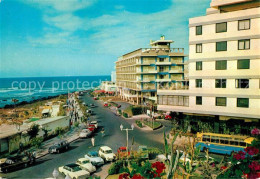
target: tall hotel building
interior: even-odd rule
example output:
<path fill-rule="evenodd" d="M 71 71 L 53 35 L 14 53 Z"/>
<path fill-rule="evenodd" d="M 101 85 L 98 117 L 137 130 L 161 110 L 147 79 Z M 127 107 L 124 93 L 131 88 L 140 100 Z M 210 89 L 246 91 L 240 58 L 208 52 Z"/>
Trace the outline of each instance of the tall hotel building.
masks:
<path fill-rule="evenodd" d="M 157 102 L 157 89 L 169 89 L 186 88 L 185 83 L 186 79 L 184 79 L 184 57 L 185 57 L 183 48 L 170 48 L 170 44 L 174 41 L 170 40 L 165 40 L 163 35 L 160 40 L 150 42 L 151 48 L 141 48 L 123 55 L 116 62 L 116 82 L 118 89 L 118 93 L 121 98 L 127 101 L 131 102 L 135 104 L 142 104 L 151 101 L 155 103 Z"/>
<path fill-rule="evenodd" d="M 205 16 L 191 18 L 189 21 L 189 90 L 158 90 L 159 100 L 158 110 L 177 112 L 180 118 L 185 120 L 192 124 L 194 132 L 203 130 L 224 133 L 237 133 L 248 134 L 251 128 L 259 126 L 260 112 L 260 13 L 259 0 L 212 0 Z"/>

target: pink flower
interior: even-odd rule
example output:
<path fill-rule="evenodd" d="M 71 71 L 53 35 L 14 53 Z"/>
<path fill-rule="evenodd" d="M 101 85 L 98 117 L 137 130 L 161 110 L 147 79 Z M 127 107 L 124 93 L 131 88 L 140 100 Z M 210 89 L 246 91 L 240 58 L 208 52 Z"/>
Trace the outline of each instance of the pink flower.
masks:
<path fill-rule="evenodd" d="M 249 165 L 247 166 L 252 170 L 250 171 L 257 172 L 255 171 L 260 171 L 260 164 L 256 161 L 251 161 L 253 162 Z"/>
<path fill-rule="evenodd" d="M 260 129 L 255 128 L 251 130 L 251 134 L 254 135 L 259 135 L 260 133 Z"/>
<path fill-rule="evenodd" d="M 233 159 L 234 158 L 237 160 L 241 160 L 245 159 L 245 152 L 241 151 L 239 151 L 239 152 L 233 155 Z"/>
<path fill-rule="evenodd" d="M 256 148 L 252 146 L 250 146 L 244 149 L 249 155 L 255 155 L 259 153 L 259 149 Z"/>

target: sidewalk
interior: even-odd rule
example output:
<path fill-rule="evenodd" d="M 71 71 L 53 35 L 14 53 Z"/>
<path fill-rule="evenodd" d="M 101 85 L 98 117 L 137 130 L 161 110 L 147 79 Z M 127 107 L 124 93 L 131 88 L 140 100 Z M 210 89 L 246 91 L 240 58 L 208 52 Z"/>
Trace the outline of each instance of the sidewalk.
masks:
<path fill-rule="evenodd" d="M 66 140 L 70 143 L 78 139 L 79 137 L 78 133 L 81 131 L 81 127 L 80 126 L 78 127 L 72 127 L 71 130 L 64 134 L 62 137 L 58 136 L 48 140 L 44 142 L 43 141 L 42 147 L 36 151 L 36 158 L 39 158 L 45 156 L 47 153 L 48 155 L 48 148 L 54 144 L 54 143 L 59 141 L 62 140 Z"/>

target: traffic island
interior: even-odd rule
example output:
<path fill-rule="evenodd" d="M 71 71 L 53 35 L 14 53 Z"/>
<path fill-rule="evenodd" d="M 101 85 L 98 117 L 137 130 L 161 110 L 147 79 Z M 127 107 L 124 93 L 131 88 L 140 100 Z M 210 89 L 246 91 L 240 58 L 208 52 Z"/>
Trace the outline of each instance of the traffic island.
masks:
<path fill-rule="evenodd" d="M 161 122 L 157 121 L 149 121 L 146 119 L 144 120 L 136 120 L 136 125 L 140 128 L 144 128 L 145 126 L 148 127 L 153 130 L 156 130 L 162 127 L 163 125 L 162 126 Z"/>

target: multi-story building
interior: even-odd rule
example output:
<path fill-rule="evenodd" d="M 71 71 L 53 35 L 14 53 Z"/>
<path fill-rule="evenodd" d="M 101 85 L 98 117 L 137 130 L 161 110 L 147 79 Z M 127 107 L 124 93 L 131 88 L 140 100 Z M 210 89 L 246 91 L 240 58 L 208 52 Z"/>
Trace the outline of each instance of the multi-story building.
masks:
<path fill-rule="evenodd" d="M 170 48 L 170 44 L 174 41 L 170 40 L 165 40 L 163 35 L 160 40 L 150 42 L 151 48 L 141 48 L 123 55 L 116 62 L 116 82 L 118 89 L 118 93 L 121 98 L 133 103 L 137 104 L 141 104 L 144 102 L 150 101 L 157 102 L 157 90 L 162 88 L 166 89 L 170 89 L 185 88 L 184 69 L 184 57 L 185 57 L 183 48 Z"/>
<path fill-rule="evenodd" d="M 158 110 L 178 112 L 185 115 L 190 118 L 195 130 L 201 130 L 202 122 L 205 122 L 208 129 L 212 128 L 216 132 L 226 132 L 243 133 L 245 134 L 249 132 L 250 127 L 259 126 L 260 112 L 260 15 L 260 3 L 256 0 L 212 0 L 211 4 L 211 8 L 207 9 L 207 15 L 189 19 L 189 90 L 179 90 L 175 91 L 169 90 L 158 90 L 159 100 Z"/>

